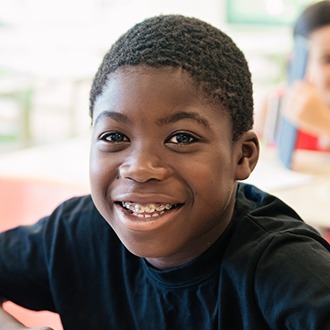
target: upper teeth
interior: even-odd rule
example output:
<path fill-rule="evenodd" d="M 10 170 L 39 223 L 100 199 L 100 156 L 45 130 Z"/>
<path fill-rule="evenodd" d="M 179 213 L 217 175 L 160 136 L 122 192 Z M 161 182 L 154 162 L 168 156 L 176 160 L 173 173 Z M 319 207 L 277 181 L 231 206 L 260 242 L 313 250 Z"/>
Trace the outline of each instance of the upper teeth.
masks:
<path fill-rule="evenodd" d="M 156 204 L 150 203 L 152 204 L 143 205 L 135 203 L 129 202 L 122 202 L 123 207 L 124 207 L 129 210 L 130 210 L 135 213 L 148 213 L 159 212 L 170 209 L 174 206 L 170 204 Z"/>

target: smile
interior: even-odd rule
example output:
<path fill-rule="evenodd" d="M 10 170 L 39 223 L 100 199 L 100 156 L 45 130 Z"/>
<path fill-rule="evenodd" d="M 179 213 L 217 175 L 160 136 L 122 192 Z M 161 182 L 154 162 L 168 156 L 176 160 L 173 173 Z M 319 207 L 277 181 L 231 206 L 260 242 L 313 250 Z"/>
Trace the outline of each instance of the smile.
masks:
<path fill-rule="evenodd" d="M 131 202 L 121 202 L 121 205 L 126 209 L 130 211 L 132 215 L 136 216 L 140 218 L 153 218 L 161 216 L 163 214 L 168 211 L 177 207 L 177 204 L 166 204 L 154 203 L 146 204 L 142 205 L 137 203 Z"/>

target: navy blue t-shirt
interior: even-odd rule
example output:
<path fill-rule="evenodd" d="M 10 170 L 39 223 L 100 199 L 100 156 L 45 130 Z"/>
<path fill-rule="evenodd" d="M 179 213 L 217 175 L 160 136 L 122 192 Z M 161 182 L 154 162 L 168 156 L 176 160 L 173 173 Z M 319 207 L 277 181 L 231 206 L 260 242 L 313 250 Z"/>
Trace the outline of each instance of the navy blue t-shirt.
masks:
<path fill-rule="evenodd" d="M 147 261 L 132 254 L 124 247 L 112 229 L 97 211 L 90 196 L 74 198 L 62 204 L 48 217 L 31 226 L 16 228 L 0 235 L 0 295 L 27 308 L 38 310 L 51 310 L 59 313 L 65 329 L 167 330 L 248 329 L 252 330 L 267 329 L 330 329 L 330 259 L 329 246 L 315 230 L 303 223 L 295 212 L 275 197 L 267 194 L 250 185 L 240 183 L 237 194 L 237 201 L 232 222 L 223 235 L 203 254 L 187 264 L 167 270 L 159 270 L 151 266 Z"/>

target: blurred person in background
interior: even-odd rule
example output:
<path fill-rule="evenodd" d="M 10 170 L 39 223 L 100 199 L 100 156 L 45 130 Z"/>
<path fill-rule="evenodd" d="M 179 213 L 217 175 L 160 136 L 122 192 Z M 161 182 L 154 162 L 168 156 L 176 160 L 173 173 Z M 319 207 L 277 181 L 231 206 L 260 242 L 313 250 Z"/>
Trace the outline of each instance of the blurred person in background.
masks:
<path fill-rule="evenodd" d="M 276 103 L 281 105 L 281 110 L 284 114 L 298 129 L 296 149 L 323 150 L 330 151 L 330 1 L 321 1 L 306 7 L 298 17 L 293 28 L 293 36 L 295 40 L 300 39 L 305 39 L 308 54 L 305 74 L 303 80 L 298 80 L 289 87 L 276 91 L 268 98 L 264 107 L 259 113 L 259 118 L 256 118 L 256 129 L 263 138 L 268 135 L 266 131 L 270 126 L 265 124 L 267 113 L 274 104 L 274 99 L 282 99 Z"/>

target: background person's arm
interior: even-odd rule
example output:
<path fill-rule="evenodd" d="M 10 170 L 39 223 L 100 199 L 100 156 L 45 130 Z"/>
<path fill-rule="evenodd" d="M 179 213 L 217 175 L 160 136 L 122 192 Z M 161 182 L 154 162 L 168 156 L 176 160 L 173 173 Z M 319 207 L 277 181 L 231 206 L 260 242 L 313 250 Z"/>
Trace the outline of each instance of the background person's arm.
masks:
<path fill-rule="evenodd" d="M 321 135 L 330 137 L 330 107 L 325 102 L 313 84 L 303 81 L 299 81 L 291 87 L 285 99 L 284 112 L 288 119 L 294 123 L 299 128 L 313 135 Z"/>
<path fill-rule="evenodd" d="M 15 330 L 32 329 L 26 327 L 16 319 L 2 309 L 2 303 L 6 300 L 1 299 L 1 296 L 0 299 L 0 330 Z M 41 327 L 37 328 L 32 328 L 35 330 L 52 330 L 52 328 L 46 327 Z"/>
<path fill-rule="evenodd" d="M 0 330 L 22 329 L 26 329 L 22 323 L 21 325 L 21 323 L 6 312 L 0 306 Z"/>

